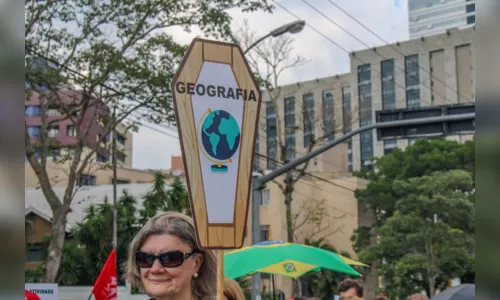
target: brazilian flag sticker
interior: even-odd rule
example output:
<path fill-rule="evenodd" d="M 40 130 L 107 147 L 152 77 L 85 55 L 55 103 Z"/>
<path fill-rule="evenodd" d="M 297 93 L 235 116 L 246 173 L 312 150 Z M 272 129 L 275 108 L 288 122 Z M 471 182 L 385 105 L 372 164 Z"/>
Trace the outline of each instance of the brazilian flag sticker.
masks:
<path fill-rule="evenodd" d="M 295 265 L 292 263 L 287 263 L 283 265 L 284 268 L 287 273 L 295 272 L 297 271 Z"/>

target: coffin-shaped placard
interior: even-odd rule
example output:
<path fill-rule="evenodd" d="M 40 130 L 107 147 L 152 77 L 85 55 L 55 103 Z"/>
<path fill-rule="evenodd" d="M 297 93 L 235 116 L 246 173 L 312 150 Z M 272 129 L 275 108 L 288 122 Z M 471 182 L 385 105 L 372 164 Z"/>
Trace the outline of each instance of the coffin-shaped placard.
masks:
<path fill-rule="evenodd" d="M 242 247 L 251 192 L 251 181 L 255 144 L 261 101 L 261 93 L 242 51 L 238 45 L 196 38 L 192 42 L 172 83 L 172 88 L 176 118 L 184 163 L 191 208 L 195 222 L 199 247 L 206 249 L 233 249 Z"/>

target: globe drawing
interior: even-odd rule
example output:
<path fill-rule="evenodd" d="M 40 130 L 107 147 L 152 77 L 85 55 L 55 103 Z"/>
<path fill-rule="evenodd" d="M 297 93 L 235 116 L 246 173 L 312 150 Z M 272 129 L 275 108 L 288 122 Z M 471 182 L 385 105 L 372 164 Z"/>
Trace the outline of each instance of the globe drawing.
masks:
<path fill-rule="evenodd" d="M 228 162 L 232 156 L 236 153 L 240 142 L 240 129 L 234 117 L 226 111 L 222 110 L 215 110 L 209 112 L 206 116 L 201 125 L 201 145 L 208 156 L 209 156 L 218 164 L 211 167 L 213 171 L 227 171 L 227 166 L 221 164 Z"/>

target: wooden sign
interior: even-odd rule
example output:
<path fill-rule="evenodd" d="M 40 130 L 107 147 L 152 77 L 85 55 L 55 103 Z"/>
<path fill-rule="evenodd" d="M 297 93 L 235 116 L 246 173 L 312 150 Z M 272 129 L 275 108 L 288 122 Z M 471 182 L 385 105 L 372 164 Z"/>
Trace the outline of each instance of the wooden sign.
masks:
<path fill-rule="evenodd" d="M 196 228 L 199 247 L 206 249 L 232 249 L 242 248 L 251 192 L 251 183 L 254 152 L 261 100 L 261 92 L 239 45 L 195 38 L 192 42 L 172 83 L 173 98 L 191 206 Z"/>

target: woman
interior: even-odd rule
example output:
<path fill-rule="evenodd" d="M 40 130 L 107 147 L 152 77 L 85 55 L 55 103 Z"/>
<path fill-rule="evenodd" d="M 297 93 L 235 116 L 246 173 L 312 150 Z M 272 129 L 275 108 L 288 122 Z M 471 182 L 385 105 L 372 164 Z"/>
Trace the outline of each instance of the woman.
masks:
<path fill-rule="evenodd" d="M 144 291 L 155 300 L 191 300 L 214 299 L 216 295 L 216 289 L 217 267 L 216 258 L 213 252 L 200 250 L 197 246 L 194 226 L 191 218 L 183 214 L 175 212 L 168 212 L 151 218 L 136 235 L 130 245 L 125 270 L 124 278 L 132 284 Z"/>
<path fill-rule="evenodd" d="M 245 298 L 242 290 L 239 284 L 233 280 L 229 278 L 225 277 L 224 280 L 224 293 L 223 291 L 224 296 L 224 300 L 245 300 Z"/>

